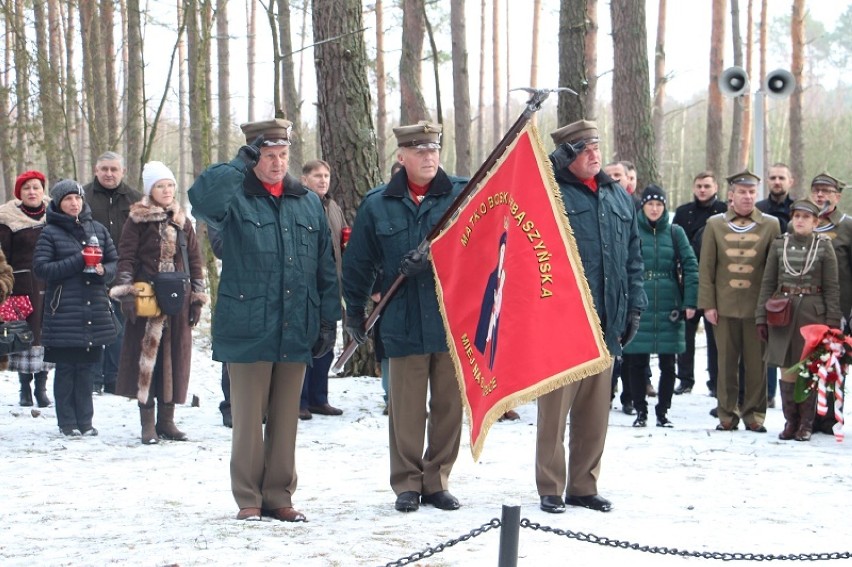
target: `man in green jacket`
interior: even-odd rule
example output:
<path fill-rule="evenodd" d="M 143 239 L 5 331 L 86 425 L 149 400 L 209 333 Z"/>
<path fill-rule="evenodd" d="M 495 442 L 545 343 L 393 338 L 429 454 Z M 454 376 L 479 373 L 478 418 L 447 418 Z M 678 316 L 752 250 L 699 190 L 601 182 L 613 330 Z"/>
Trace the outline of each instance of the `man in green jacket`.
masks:
<path fill-rule="evenodd" d="M 222 270 L 213 328 L 213 359 L 228 363 L 233 423 L 231 470 L 232 493 L 239 507 L 238 520 L 258 520 L 264 515 L 283 521 L 306 521 L 305 515 L 293 508 L 292 496 L 296 488 L 295 445 L 301 389 L 306 367 L 334 347 L 337 320 L 341 317 L 338 283 L 329 229 L 319 197 L 287 174 L 291 123 L 280 118 L 241 125 L 247 141 L 233 161 L 208 167 L 188 192 L 194 215 L 219 231 L 223 239 Z"/>
<path fill-rule="evenodd" d="M 582 120 L 566 125 L 550 134 L 557 148 L 550 156 L 563 203 L 576 238 L 580 258 L 610 354 L 617 357 L 637 332 L 642 311 L 648 306 L 642 280 L 643 268 L 635 209 L 632 199 L 615 181 L 602 171 L 598 131 L 595 122 Z M 612 366 L 604 371 L 545 394 L 538 399 L 536 462 L 536 481 L 542 511 L 562 514 L 566 504 L 607 512 L 612 508 L 611 502 L 599 495 L 597 485 L 608 425 Z M 570 431 L 568 464 L 566 468 L 564 440 L 567 419 L 570 414 Z M 570 331 L 560 347 L 569 348 Z"/>
<path fill-rule="evenodd" d="M 343 282 L 347 330 L 358 343 L 366 341 L 365 308 L 378 273 L 381 279 L 378 288 L 384 296 L 400 272 L 408 277 L 386 306 L 381 319 L 381 339 L 390 362 L 389 418 L 390 483 L 396 495 L 395 509 L 401 512 L 414 512 L 422 502 L 446 510 L 456 510 L 461 504 L 448 490 L 448 478 L 459 450 L 462 420 L 461 397 L 454 366 L 450 357 L 427 251 L 417 249 L 466 184 L 466 180 L 448 176 L 440 166 L 440 148 L 441 126 L 423 121 L 418 124 L 394 128 L 399 147 L 398 158 L 403 167 L 388 183 L 367 193 L 361 203 L 343 261 Z M 424 453 L 424 433 L 428 443 Z"/>

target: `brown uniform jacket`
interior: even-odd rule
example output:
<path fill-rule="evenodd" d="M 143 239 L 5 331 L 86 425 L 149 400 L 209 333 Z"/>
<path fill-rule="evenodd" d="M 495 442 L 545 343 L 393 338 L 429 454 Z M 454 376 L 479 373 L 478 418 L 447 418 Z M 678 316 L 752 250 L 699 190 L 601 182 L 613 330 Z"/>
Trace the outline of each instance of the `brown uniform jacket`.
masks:
<path fill-rule="evenodd" d="M 755 317 L 757 325 L 766 323 L 766 301 L 771 297 L 790 297 L 792 311 L 791 322 L 788 326 L 770 328 L 766 359 L 770 365 L 785 368 L 792 366 L 801 358 L 804 340 L 799 331 L 802 326 L 812 324 L 827 324 L 832 327 L 837 327 L 840 320 L 839 291 L 835 254 L 827 237 L 823 235 L 803 236 L 787 234 L 774 240 L 768 256 Z M 801 272 L 806 263 L 806 259 L 813 246 L 815 253 L 815 258 L 809 270 L 801 275 L 793 275 L 785 268 L 785 241 L 787 264 L 796 272 Z M 808 288 L 806 293 L 788 293 L 796 289 Z"/>
<path fill-rule="evenodd" d="M 699 267 L 699 284 L 698 309 L 717 309 L 719 316 L 745 319 L 754 317 L 767 256 L 771 243 L 780 233 L 779 221 L 775 218 L 764 214 L 755 208 L 749 217 L 738 217 L 731 208 L 727 212 L 711 217 L 708 221 L 703 236 Z"/>
<path fill-rule="evenodd" d="M 840 289 L 840 306 L 843 316 L 848 319 L 852 310 L 852 264 L 852 218 L 836 209 L 826 218 L 821 218 L 818 227 L 814 230 L 818 234 L 822 234 L 831 238 L 837 261 L 839 281 L 841 282 Z"/>

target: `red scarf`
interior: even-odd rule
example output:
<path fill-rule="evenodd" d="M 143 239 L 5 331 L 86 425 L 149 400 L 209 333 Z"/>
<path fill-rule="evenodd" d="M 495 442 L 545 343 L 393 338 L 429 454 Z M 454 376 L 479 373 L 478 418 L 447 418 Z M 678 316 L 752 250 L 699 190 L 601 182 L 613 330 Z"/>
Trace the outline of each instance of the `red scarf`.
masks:
<path fill-rule="evenodd" d="M 281 197 L 283 190 L 283 181 L 273 184 L 269 184 L 265 182 L 261 182 L 264 188 L 272 195 L 276 197 Z"/>
<path fill-rule="evenodd" d="M 598 187 L 595 177 L 591 177 L 593 178 L 585 179 L 581 179 L 580 181 L 592 191 L 597 193 Z"/>
<path fill-rule="evenodd" d="M 410 180 L 408 180 L 408 186 L 411 198 L 415 203 L 419 206 L 423 200 L 429 188 L 430 182 L 425 185 L 418 185 L 414 183 Z"/>

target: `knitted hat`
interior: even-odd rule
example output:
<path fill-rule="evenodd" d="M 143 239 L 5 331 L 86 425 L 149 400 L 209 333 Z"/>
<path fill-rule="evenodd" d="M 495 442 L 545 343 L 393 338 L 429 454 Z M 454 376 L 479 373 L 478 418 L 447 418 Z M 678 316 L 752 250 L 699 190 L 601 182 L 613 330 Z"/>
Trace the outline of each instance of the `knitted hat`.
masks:
<path fill-rule="evenodd" d="M 64 179 L 57 182 L 50 190 L 50 197 L 55 207 L 58 209 L 62 200 L 70 194 L 78 194 L 82 197 L 84 197 L 85 193 L 82 186 L 77 181 L 70 179 Z"/>
<path fill-rule="evenodd" d="M 656 200 L 662 202 L 665 207 L 666 203 L 666 193 L 662 188 L 654 184 L 650 184 L 643 190 L 641 200 L 641 206 L 652 200 Z"/>
<path fill-rule="evenodd" d="M 144 191 L 144 195 L 150 195 L 151 189 L 158 181 L 165 180 L 170 180 L 176 183 L 176 179 L 172 171 L 163 163 L 159 161 L 153 161 L 145 164 L 142 172 Z"/>
<path fill-rule="evenodd" d="M 23 184 L 32 179 L 39 179 L 44 189 L 46 182 L 44 174 L 35 170 L 30 170 L 19 175 L 16 180 L 14 190 L 14 195 L 16 199 L 21 199 L 21 191 Z"/>

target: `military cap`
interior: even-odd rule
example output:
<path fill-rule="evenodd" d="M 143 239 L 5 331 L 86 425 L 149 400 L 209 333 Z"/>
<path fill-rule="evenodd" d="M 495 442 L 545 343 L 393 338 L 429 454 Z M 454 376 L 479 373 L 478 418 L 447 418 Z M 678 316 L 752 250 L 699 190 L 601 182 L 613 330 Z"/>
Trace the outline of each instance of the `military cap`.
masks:
<path fill-rule="evenodd" d="M 839 191 L 842 191 L 845 187 L 845 183 L 837 179 L 826 172 L 824 172 L 817 175 L 811 182 L 811 186 L 818 185 L 826 185 L 831 186 L 835 188 Z"/>
<path fill-rule="evenodd" d="M 254 142 L 258 137 L 262 137 L 262 141 L 257 145 L 262 146 L 278 146 L 291 144 L 290 138 L 292 129 L 292 122 L 283 119 L 276 118 L 267 120 L 242 124 L 240 127 L 246 138 L 246 142 L 250 144 Z"/>
<path fill-rule="evenodd" d="M 585 120 L 580 120 L 564 126 L 554 131 L 550 134 L 553 140 L 554 144 L 559 145 L 565 143 L 574 143 L 584 141 L 587 143 L 595 143 L 599 141 L 599 135 L 596 122 Z"/>
<path fill-rule="evenodd" d="M 821 211 L 819 206 L 815 203 L 807 199 L 799 199 L 792 204 L 790 208 L 791 213 L 797 210 L 804 211 L 818 217 Z"/>
<path fill-rule="evenodd" d="M 433 123 L 426 120 L 421 120 L 417 124 L 411 125 L 405 125 L 393 128 L 393 133 L 397 139 L 398 147 L 402 147 L 429 149 L 440 149 L 441 145 L 442 125 Z"/>
<path fill-rule="evenodd" d="M 728 183 L 731 185 L 748 185 L 752 186 L 760 184 L 761 179 L 759 176 L 747 170 L 733 175 L 726 178 Z"/>

